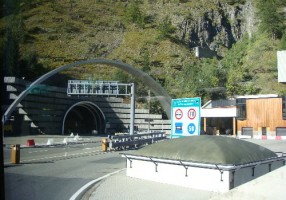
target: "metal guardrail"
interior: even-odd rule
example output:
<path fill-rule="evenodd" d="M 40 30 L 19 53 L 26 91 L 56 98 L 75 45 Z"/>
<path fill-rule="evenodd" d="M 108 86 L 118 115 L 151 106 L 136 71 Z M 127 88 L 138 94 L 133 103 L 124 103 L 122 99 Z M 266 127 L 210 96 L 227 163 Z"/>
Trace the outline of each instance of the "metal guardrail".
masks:
<path fill-rule="evenodd" d="M 110 150 L 121 150 L 131 148 L 138 148 L 139 146 L 151 144 L 156 142 L 160 140 L 163 140 L 167 138 L 164 132 L 156 132 L 152 133 L 141 134 L 127 135 L 121 135 L 109 136 L 109 141 L 108 146 Z"/>

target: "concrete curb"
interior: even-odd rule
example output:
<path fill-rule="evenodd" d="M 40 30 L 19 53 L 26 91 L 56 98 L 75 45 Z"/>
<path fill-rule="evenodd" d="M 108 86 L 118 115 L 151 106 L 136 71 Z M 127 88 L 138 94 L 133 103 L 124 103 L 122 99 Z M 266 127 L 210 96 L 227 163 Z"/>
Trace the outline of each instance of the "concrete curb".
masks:
<path fill-rule="evenodd" d="M 124 168 L 122 169 L 121 169 L 117 171 L 113 172 L 103 176 L 92 181 L 91 181 L 80 188 L 69 200 L 80 200 L 82 197 L 86 192 L 88 190 L 97 183 L 102 180 L 108 178 L 108 177 L 118 173 L 126 169 Z"/>
<path fill-rule="evenodd" d="M 286 140 L 286 136 L 274 136 L 258 135 L 258 136 L 256 135 L 252 137 L 253 136 L 245 135 L 240 135 L 236 137 L 239 139 L 250 139 L 265 140 Z"/>
<path fill-rule="evenodd" d="M 286 140 L 286 136 L 268 136 L 262 135 L 260 136 L 253 136 L 253 139 L 270 140 Z"/>

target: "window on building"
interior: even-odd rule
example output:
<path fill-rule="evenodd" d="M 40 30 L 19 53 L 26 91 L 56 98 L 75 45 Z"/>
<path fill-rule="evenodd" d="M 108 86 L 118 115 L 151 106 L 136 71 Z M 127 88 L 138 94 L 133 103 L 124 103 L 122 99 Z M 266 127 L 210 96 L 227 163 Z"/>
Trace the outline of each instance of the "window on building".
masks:
<path fill-rule="evenodd" d="M 277 127 L 276 130 L 276 136 L 286 136 L 286 127 Z"/>
<path fill-rule="evenodd" d="M 262 127 L 262 135 L 267 135 L 267 128 L 266 127 Z"/>
<path fill-rule="evenodd" d="M 242 135 L 247 135 L 253 137 L 253 127 L 242 127 Z"/>
<path fill-rule="evenodd" d="M 236 98 L 237 113 L 237 115 L 238 119 L 243 120 L 247 119 L 246 118 L 246 99 L 244 98 L 238 98 L 237 100 Z"/>
<path fill-rule="evenodd" d="M 282 116 L 285 121 L 286 119 L 286 96 L 282 96 Z"/>

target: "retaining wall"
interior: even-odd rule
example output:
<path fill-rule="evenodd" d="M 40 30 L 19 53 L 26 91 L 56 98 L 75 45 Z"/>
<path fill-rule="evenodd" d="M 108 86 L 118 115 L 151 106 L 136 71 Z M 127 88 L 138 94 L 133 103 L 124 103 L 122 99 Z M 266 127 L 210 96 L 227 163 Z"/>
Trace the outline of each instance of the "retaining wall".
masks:
<path fill-rule="evenodd" d="M 68 109 L 73 105 L 79 102 L 86 101 L 94 103 L 103 113 L 109 124 L 109 133 L 120 131 L 118 127 L 122 130 L 127 130 L 130 124 L 130 104 L 124 103 L 122 98 L 99 96 L 68 96 L 65 88 L 56 87 L 43 84 L 32 89 L 30 93 L 17 105 L 17 109 L 13 113 L 9 121 L 5 125 L 5 134 L 18 135 L 22 135 L 39 134 L 43 133 L 48 134 L 62 134 L 63 118 Z M 145 119 L 149 118 L 154 120 L 150 124 L 150 130 L 159 131 L 164 131 L 168 134 L 171 128 L 170 120 L 163 120 L 161 115 L 149 114 L 147 109 L 135 109 L 135 126 L 137 126 L 139 130 L 146 130 L 149 126 Z M 5 91 L 5 105 L 1 106 L 3 110 L 7 109 L 10 104 L 15 100 L 22 91 L 28 87 L 30 83 L 24 80 L 13 77 L 4 77 Z"/>

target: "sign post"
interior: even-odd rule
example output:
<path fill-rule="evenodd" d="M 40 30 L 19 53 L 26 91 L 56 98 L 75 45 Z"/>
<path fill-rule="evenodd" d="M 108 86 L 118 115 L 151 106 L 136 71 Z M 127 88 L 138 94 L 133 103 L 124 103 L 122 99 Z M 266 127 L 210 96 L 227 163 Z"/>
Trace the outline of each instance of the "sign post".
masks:
<path fill-rule="evenodd" d="M 185 136 L 189 136 L 200 135 L 200 120 L 201 116 L 200 112 L 201 108 L 201 100 L 198 96 L 197 98 L 191 98 L 173 99 L 172 102 L 171 124 L 171 138 L 177 138 Z"/>

